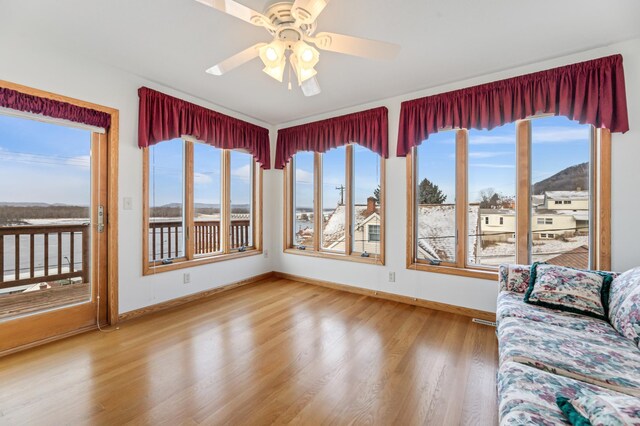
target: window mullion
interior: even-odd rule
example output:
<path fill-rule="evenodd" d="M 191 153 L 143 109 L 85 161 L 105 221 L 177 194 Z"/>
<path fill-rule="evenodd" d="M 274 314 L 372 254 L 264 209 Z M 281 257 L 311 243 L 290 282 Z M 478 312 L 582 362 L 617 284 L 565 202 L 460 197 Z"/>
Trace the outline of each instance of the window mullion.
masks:
<path fill-rule="evenodd" d="M 596 224 L 592 228 L 596 237 L 591 240 L 597 240 L 595 247 L 595 267 L 602 270 L 611 270 L 611 159 L 611 132 L 607 129 L 598 129 L 596 132 L 597 138 L 597 142 L 594 147 L 598 154 L 597 161 L 594 165 L 594 170 L 596 170 L 597 185 L 594 189 L 597 199 L 597 207 L 592 216 L 597 216 Z"/>
<path fill-rule="evenodd" d="M 463 268 L 466 266 L 467 250 L 467 222 L 468 218 L 467 209 L 467 200 L 468 196 L 467 181 L 468 151 L 468 132 L 464 129 L 456 130 L 456 237 L 456 266 Z"/>
<path fill-rule="evenodd" d="M 345 212 L 346 216 L 345 221 L 345 255 L 351 255 L 352 251 L 352 239 L 353 235 L 352 230 L 353 208 L 353 146 L 349 144 L 346 147 L 346 153 L 345 157 L 346 165 L 345 171 L 346 191 Z"/>
<path fill-rule="evenodd" d="M 184 169 L 185 173 L 184 204 L 185 248 L 185 254 L 187 259 L 189 260 L 193 259 L 195 251 L 194 214 L 193 191 L 194 175 L 193 152 L 194 151 L 193 142 L 184 140 L 185 147 L 184 148 L 185 155 L 184 156 L 185 160 Z"/>
<path fill-rule="evenodd" d="M 223 253 L 227 254 L 230 253 L 230 227 L 231 219 L 230 190 L 230 151 L 225 148 L 222 152 L 222 166 L 222 174 L 221 172 L 222 179 L 221 214 L 220 218 L 221 240 Z"/>
<path fill-rule="evenodd" d="M 313 189 L 314 193 L 313 209 L 314 213 L 314 219 L 313 248 L 316 252 L 320 250 L 321 241 L 322 225 L 323 218 L 322 213 L 322 153 L 314 152 L 314 185 Z"/>
<path fill-rule="evenodd" d="M 531 184 L 531 124 L 530 120 L 524 120 L 516 122 L 516 147 L 517 151 L 516 172 L 517 176 L 516 199 L 516 262 L 522 264 L 526 264 L 530 263 L 530 228 L 531 208 L 530 204 L 531 196 L 530 192 Z"/>

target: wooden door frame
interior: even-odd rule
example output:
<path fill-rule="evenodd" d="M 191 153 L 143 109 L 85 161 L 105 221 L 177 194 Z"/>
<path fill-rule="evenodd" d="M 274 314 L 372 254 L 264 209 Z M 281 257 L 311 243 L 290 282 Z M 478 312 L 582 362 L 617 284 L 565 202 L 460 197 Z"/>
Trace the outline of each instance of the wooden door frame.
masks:
<path fill-rule="evenodd" d="M 106 215 L 107 255 L 107 323 L 114 326 L 118 320 L 118 170 L 119 148 L 119 110 L 109 107 L 84 101 L 11 82 L 0 80 L 0 87 L 43 98 L 67 103 L 81 107 L 91 109 L 109 114 L 111 118 L 110 128 L 106 131 L 107 143 L 107 198 Z"/>

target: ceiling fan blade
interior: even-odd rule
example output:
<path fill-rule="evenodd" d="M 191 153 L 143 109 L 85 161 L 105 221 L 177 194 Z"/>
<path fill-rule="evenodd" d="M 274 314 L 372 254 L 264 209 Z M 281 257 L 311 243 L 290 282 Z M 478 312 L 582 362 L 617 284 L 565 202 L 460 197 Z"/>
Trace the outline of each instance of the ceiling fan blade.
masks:
<path fill-rule="evenodd" d="M 315 44 L 320 49 L 367 58 L 381 60 L 390 60 L 396 57 L 401 47 L 395 44 L 344 35 L 340 34 L 325 32 L 321 32 L 312 37 L 308 37 L 307 40 Z"/>
<path fill-rule="evenodd" d="M 267 44 L 265 43 L 258 43 L 226 59 L 214 66 L 206 70 L 207 73 L 219 76 L 259 56 L 259 49 Z"/>
<path fill-rule="evenodd" d="M 270 21 L 267 17 L 256 11 L 233 0 L 196 0 L 198 2 L 218 10 L 257 26 L 262 26 L 271 29 L 275 29 Z"/>
<path fill-rule="evenodd" d="M 308 97 L 316 95 L 320 93 L 321 91 L 319 84 L 316 77 L 314 76 L 302 82 L 301 87 L 303 94 Z"/>
<path fill-rule="evenodd" d="M 318 16 L 326 6 L 329 0 L 296 0 L 291 8 L 291 12 L 298 24 L 310 24 L 316 20 Z"/>

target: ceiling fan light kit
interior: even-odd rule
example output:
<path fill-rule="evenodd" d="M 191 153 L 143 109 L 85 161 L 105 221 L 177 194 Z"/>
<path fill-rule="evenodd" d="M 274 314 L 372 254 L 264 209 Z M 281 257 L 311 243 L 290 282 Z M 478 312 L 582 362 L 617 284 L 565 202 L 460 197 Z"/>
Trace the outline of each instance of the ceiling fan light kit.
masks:
<path fill-rule="evenodd" d="M 362 57 L 383 60 L 393 59 L 401 48 L 394 44 L 331 33 L 319 33 L 314 37 L 317 16 L 326 8 L 328 0 L 296 0 L 292 2 L 276 2 L 270 5 L 263 15 L 233 0 L 195 0 L 201 3 L 255 25 L 264 27 L 274 37 L 271 43 L 260 43 L 248 48 L 208 69 L 207 73 L 219 76 L 257 57 L 261 59 L 264 65 L 263 72 L 282 83 L 288 61 L 295 75 L 304 95 L 309 97 L 321 92 L 316 78 L 317 72 L 315 68 L 319 61 L 319 50 L 307 43 L 312 43 L 320 49 Z"/>

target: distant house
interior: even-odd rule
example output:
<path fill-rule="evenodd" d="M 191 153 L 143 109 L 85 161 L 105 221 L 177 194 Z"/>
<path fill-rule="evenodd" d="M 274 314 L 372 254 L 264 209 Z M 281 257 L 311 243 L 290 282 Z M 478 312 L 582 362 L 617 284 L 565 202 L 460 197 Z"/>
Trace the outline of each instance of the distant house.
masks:
<path fill-rule="evenodd" d="M 589 195 L 588 191 L 549 191 L 545 193 L 544 205 L 547 210 L 583 210 L 588 211 L 589 207 Z"/>
<path fill-rule="evenodd" d="M 381 230 L 380 207 L 376 202 L 375 197 L 369 197 L 366 205 L 360 204 L 354 205 L 354 218 L 353 251 L 361 253 L 365 251 L 371 254 L 380 254 L 380 234 Z M 322 236 L 321 247 L 326 250 L 345 251 L 345 238 L 346 206 L 341 204 L 332 212 L 324 223 Z"/>
<path fill-rule="evenodd" d="M 589 195 L 587 191 L 549 191 L 542 195 L 534 195 L 531 200 L 533 211 L 531 219 L 531 225 L 533 239 L 552 239 L 562 236 L 584 235 L 588 233 L 589 222 Z M 516 228 L 515 210 L 509 209 L 480 209 L 480 228 L 483 241 L 505 241 L 515 236 Z"/>

